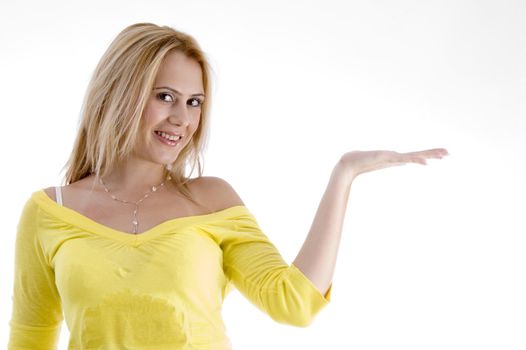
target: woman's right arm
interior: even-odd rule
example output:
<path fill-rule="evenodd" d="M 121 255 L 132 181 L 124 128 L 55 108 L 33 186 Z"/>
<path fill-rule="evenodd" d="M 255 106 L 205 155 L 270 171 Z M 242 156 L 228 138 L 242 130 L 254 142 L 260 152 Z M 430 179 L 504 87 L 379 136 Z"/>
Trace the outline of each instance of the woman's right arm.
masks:
<path fill-rule="evenodd" d="M 42 248 L 38 233 L 39 221 L 38 217 L 40 209 L 31 198 L 25 205 L 18 224 L 15 247 L 15 258 L 12 303 L 12 314 L 10 322 L 10 330 L 8 350 L 30 349 L 35 350 L 51 350 L 57 348 L 63 317 L 60 297 L 55 284 L 55 275 Z"/>

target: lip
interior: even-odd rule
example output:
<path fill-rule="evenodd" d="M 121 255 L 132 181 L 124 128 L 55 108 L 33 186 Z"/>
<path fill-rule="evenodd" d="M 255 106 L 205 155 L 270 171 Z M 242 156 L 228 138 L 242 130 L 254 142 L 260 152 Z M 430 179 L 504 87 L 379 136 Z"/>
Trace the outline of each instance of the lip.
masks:
<path fill-rule="evenodd" d="M 156 139 L 163 144 L 168 146 L 173 147 L 177 146 L 182 140 L 182 136 L 179 140 L 175 141 L 171 141 L 166 139 L 154 132 L 152 133 L 154 134 Z M 175 134 L 170 134 L 173 135 L 177 135 Z M 177 136 L 179 136 L 178 134 Z"/>
<path fill-rule="evenodd" d="M 174 132 L 170 131 L 162 130 L 155 130 L 154 132 L 155 134 L 155 131 L 158 131 L 163 132 L 171 136 L 183 136 L 181 137 L 185 136 L 181 133 Z"/>

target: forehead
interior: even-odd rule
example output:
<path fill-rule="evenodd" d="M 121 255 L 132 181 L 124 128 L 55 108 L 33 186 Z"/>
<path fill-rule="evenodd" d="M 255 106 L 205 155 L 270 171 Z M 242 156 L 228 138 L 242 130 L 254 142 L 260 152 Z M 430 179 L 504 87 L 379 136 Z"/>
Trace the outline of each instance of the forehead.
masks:
<path fill-rule="evenodd" d="M 198 62 L 194 59 L 187 56 L 179 51 L 173 51 L 165 56 L 158 71 L 155 82 L 155 86 L 167 86 L 175 89 L 185 94 L 203 93 L 203 86 L 202 71 Z"/>

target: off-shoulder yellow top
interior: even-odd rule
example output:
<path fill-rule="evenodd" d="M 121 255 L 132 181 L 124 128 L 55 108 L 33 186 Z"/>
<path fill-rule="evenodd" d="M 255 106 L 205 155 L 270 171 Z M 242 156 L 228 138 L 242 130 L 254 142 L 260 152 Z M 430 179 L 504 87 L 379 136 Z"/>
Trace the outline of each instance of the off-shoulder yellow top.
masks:
<path fill-rule="evenodd" d="M 25 205 L 17 228 L 12 312 L 8 349 L 56 349 L 64 318 L 70 333 L 68 349 L 82 350 L 87 349 L 120 350 L 125 349 L 212 349 L 219 350 L 232 348 L 221 314 L 223 300 L 233 285 L 257 307 L 277 322 L 302 327 L 308 326 L 319 311 L 330 302 L 331 285 L 326 294 L 322 295 L 309 279 L 295 266 L 286 263 L 276 248 L 261 230 L 255 218 L 245 206 L 235 206 L 208 214 L 171 219 L 137 235 L 119 231 L 98 223 L 79 213 L 55 202 L 42 189 L 33 194 Z"/>

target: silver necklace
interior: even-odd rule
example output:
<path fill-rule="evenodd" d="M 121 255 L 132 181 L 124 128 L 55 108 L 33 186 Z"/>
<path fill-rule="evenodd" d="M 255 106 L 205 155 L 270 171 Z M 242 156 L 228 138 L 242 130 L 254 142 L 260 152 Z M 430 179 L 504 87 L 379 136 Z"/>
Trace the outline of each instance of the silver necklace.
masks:
<path fill-rule="evenodd" d="M 114 195 L 109 190 L 104 183 L 101 176 L 99 179 L 100 184 L 104 187 L 105 192 L 109 194 L 113 200 L 118 201 L 122 203 L 129 204 L 133 204 L 135 207 L 133 213 L 133 218 L 132 223 L 134 227 L 133 233 L 136 234 L 138 233 L 138 208 L 140 203 L 144 200 L 149 197 L 149 195 L 163 187 L 166 181 L 171 179 L 171 176 L 168 174 L 167 178 L 160 184 L 156 186 L 152 186 L 148 192 L 139 200 L 135 202 L 128 201 L 118 198 Z"/>

